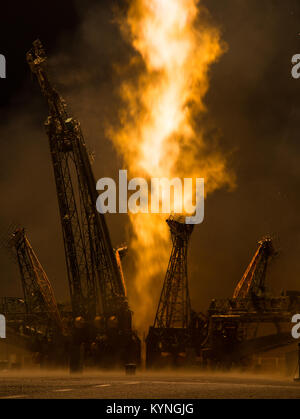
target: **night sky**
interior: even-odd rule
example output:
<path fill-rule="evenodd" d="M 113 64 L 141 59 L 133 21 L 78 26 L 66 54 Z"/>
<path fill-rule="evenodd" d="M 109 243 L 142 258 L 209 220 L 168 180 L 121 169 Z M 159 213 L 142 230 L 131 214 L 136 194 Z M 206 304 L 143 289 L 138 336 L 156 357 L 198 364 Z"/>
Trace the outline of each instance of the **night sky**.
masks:
<path fill-rule="evenodd" d="M 210 120 L 218 128 L 219 147 L 227 156 L 229 168 L 236 174 L 237 186 L 233 191 L 218 190 L 206 200 L 204 223 L 196 228 L 191 241 L 189 267 L 192 302 L 197 310 L 205 310 L 211 298 L 224 298 L 232 295 L 234 287 L 241 277 L 255 250 L 257 240 L 268 233 L 272 235 L 279 254 L 270 267 L 268 282 L 277 294 L 282 289 L 300 289 L 300 79 L 294 80 L 291 76 L 291 60 L 293 55 L 300 52 L 300 0 L 202 0 L 210 12 L 214 23 L 222 29 L 222 39 L 228 44 L 228 51 L 211 69 L 210 88 L 205 100 Z M 47 140 L 43 125 L 47 115 L 47 108 L 27 65 L 25 55 L 38 36 L 46 47 L 52 79 L 70 106 L 73 114 L 80 120 L 87 144 L 95 153 L 96 159 L 93 167 L 96 177 L 115 177 L 123 165 L 105 134 L 105 125 L 114 121 L 119 104 L 114 64 L 124 65 L 135 52 L 122 38 L 114 19 L 114 6 L 123 7 L 122 1 L 46 1 L 7 2 L 1 6 L 0 27 L 0 52 L 7 58 L 7 79 L 0 79 L 0 186 L 1 190 L 0 229 L 2 237 L 11 223 L 23 225 L 54 287 L 58 300 L 66 300 L 68 293 L 62 239 L 55 188 Z M 0 295 L 21 296 L 21 287 L 17 269 L 4 249 L 0 249 Z M 128 221 L 125 215 L 110 215 L 108 220 L 114 246 L 126 241 Z M 130 250 L 125 265 L 129 286 L 132 261 Z"/>

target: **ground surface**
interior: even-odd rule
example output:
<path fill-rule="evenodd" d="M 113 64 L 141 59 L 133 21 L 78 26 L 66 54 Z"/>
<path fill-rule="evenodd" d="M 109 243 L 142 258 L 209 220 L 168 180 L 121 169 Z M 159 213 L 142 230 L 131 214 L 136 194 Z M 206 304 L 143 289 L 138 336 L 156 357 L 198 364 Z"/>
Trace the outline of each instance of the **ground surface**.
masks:
<path fill-rule="evenodd" d="M 187 374 L 180 376 L 172 373 L 168 374 L 148 374 L 138 373 L 133 377 L 128 377 L 121 373 L 117 374 L 98 373 L 79 376 L 71 376 L 66 373 L 57 374 L 33 373 L 9 373 L 2 372 L 0 376 L 0 398 L 26 399 L 31 398 L 44 398 L 48 399 L 59 398 L 101 398 L 105 399 L 144 398 L 276 398 L 300 398 L 300 385 L 289 378 L 217 374 L 205 375 Z"/>

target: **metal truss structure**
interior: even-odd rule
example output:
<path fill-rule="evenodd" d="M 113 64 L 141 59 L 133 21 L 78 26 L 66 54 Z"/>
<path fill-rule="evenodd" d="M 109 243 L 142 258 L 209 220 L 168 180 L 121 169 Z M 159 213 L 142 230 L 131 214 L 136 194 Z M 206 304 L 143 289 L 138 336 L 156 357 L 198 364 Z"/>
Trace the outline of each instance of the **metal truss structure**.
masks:
<path fill-rule="evenodd" d="M 155 318 L 154 325 L 150 327 L 146 342 L 146 359 L 147 367 L 172 366 L 183 363 L 189 349 L 191 350 L 195 342 L 199 342 L 201 338 L 202 321 L 195 312 L 191 310 L 188 281 L 187 261 L 188 247 L 189 240 L 194 226 L 185 224 L 181 217 L 175 218 L 171 215 L 167 221 L 167 223 L 170 229 L 172 241 L 172 249 Z"/>
<path fill-rule="evenodd" d="M 167 221 L 171 234 L 173 246 L 162 290 L 154 323 L 154 328 L 188 328 L 190 323 L 191 313 L 191 308 L 188 283 L 187 264 L 187 257 L 188 243 L 194 226 L 183 223 L 176 220 L 171 216 Z"/>
<path fill-rule="evenodd" d="M 132 313 L 129 308 L 126 296 L 123 277 L 112 244 L 104 215 L 97 212 L 96 203 L 98 196 L 96 189 L 96 184 L 89 157 L 79 122 L 68 114 L 65 102 L 51 84 L 46 71 L 46 56 L 41 42 L 38 40 L 33 43 L 33 47 L 27 54 L 27 61 L 32 71 L 36 76 L 42 92 L 48 103 L 49 115 L 45 125 L 48 134 L 61 220 L 69 285 L 75 327 L 83 328 L 87 333 L 81 332 L 81 338 L 76 339 L 76 346 L 80 342 L 98 346 L 95 341 L 99 332 L 107 334 L 113 323 L 120 345 L 120 339 L 126 341 L 126 345 L 131 338 L 137 343 L 137 337 L 132 331 Z M 97 325 L 99 331 L 95 330 L 95 321 Z"/>

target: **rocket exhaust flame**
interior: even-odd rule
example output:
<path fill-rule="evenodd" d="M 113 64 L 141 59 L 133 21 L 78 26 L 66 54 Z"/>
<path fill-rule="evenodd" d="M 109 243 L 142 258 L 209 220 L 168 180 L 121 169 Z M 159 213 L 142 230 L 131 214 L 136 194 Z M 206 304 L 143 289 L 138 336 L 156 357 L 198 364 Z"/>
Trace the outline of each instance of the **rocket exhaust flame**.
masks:
<path fill-rule="evenodd" d="M 206 194 L 233 182 L 232 176 L 227 172 L 225 158 L 218 152 L 209 150 L 209 145 L 205 142 L 203 129 L 196 126 L 195 117 L 205 112 L 204 98 L 209 88 L 209 79 L 208 74 L 210 67 L 224 52 L 224 46 L 221 41 L 219 31 L 207 22 L 207 10 L 196 0 L 133 0 L 130 4 L 126 17 L 120 20 L 120 26 L 123 34 L 137 53 L 130 63 L 130 67 L 136 74 L 134 81 L 125 78 L 120 93 L 124 103 L 120 116 L 121 129 L 110 128 L 109 133 L 110 137 L 121 155 L 130 174 L 147 178 L 157 177 L 204 178 Z M 164 216 L 153 214 L 129 214 L 133 235 L 129 248 L 134 251 L 136 264 L 134 309 L 136 325 L 141 330 L 153 322 L 156 303 L 169 256 L 170 244 L 169 233 Z"/>

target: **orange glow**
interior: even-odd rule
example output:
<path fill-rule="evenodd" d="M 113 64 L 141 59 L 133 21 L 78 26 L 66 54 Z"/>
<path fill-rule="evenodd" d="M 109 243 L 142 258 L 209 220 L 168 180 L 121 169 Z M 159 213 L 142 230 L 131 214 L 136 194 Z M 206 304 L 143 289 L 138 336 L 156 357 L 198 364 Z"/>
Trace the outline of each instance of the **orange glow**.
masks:
<path fill-rule="evenodd" d="M 219 153 L 215 152 L 208 154 L 202 131 L 195 125 L 195 116 L 206 111 L 204 98 L 209 86 L 208 73 L 211 65 L 220 57 L 224 50 L 219 31 L 206 22 L 206 10 L 195 0 L 132 0 L 125 20 L 120 21 L 122 32 L 137 53 L 130 65 L 136 76 L 134 80 L 125 78 L 120 94 L 125 104 L 120 114 L 121 128 L 117 130 L 110 129 L 110 137 L 123 158 L 125 167 L 132 176 L 141 176 L 147 178 L 157 177 L 204 178 L 206 194 L 213 192 L 217 188 L 232 184 L 233 180 L 227 171 L 224 157 Z M 135 254 L 136 267 L 135 284 L 136 298 L 132 300 L 137 328 L 144 328 L 153 322 L 159 294 L 167 265 L 171 246 L 168 228 L 165 222 L 166 216 L 151 214 L 129 214 L 133 233 L 129 247 Z"/>

